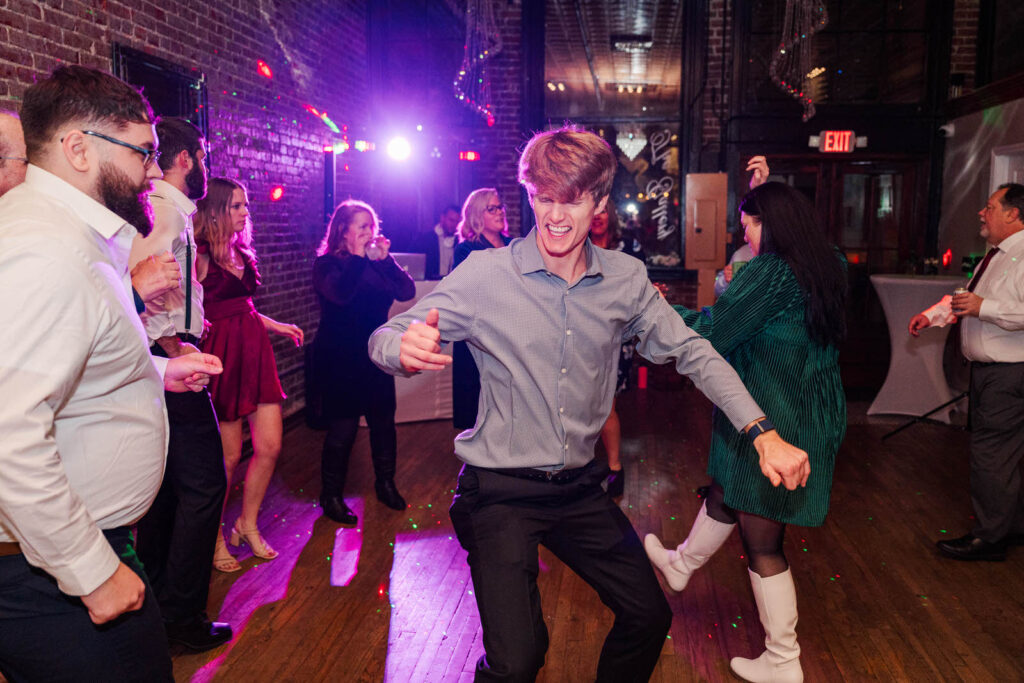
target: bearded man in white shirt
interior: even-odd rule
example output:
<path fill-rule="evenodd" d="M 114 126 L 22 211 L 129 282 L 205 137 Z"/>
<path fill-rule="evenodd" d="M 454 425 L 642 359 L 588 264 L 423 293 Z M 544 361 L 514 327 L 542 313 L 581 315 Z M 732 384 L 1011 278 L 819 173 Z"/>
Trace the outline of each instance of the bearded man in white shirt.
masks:
<path fill-rule="evenodd" d="M 133 235 L 151 229 L 148 200 L 151 179 L 160 178 L 152 110 L 137 90 L 108 74 L 80 66 L 59 66 L 52 75 L 25 90 L 21 113 L 29 163 L 25 181 L 0 199 L 0 368 L 4 399 L 0 405 L 0 543 L 0 671 L 10 680 L 172 680 L 171 665 L 159 610 L 134 551 L 130 529 L 153 502 L 163 474 L 167 437 L 163 390 L 196 391 L 222 370 L 216 357 L 194 353 L 168 361 L 150 357 L 145 333 L 135 311 L 127 265 Z"/>
<path fill-rule="evenodd" d="M 937 541 L 938 550 L 952 559 L 1004 561 L 1008 546 L 1024 544 L 1024 489 L 1021 482 L 1021 465 L 1024 458 L 1024 353 L 1024 185 L 1009 183 L 1000 186 L 980 212 L 981 235 L 992 248 L 978 266 L 965 292 L 945 297 L 938 304 L 910 319 L 909 332 L 916 337 L 923 328 L 960 321 L 961 345 L 965 357 L 971 362 L 970 399 L 971 430 L 970 487 L 975 523 L 971 532 L 959 538 Z"/>

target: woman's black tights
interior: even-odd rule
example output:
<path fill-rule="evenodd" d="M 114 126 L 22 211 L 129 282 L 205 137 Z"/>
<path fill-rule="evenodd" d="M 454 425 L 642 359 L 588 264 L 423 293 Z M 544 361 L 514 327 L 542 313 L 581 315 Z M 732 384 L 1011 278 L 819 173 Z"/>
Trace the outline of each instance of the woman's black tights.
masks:
<path fill-rule="evenodd" d="M 741 538 L 748 560 L 750 570 L 764 578 L 785 572 L 789 567 L 783 551 L 785 524 L 756 515 L 735 510 L 724 504 L 724 491 L 719 483 L 713 481 L 705 502 L 708 516 L 717 521 L 729 524 L 738 523 Z"/>

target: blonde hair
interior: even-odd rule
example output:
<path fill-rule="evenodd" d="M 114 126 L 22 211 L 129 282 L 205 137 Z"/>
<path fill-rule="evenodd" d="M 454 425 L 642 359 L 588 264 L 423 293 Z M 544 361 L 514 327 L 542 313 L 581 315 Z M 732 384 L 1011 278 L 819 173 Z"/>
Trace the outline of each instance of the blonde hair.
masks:
<path fill-rule="evenodd" d="M 461 219 L 457 227 L 457 233 L 459 241 L 476 240 L 481 239 L 486 208 L 491 198 L 498 199 L 498 191 L 494 188 L 485 187 L 474 190 L 466 199 L 462 209 Z M 507 235 L 507 221 L 502 231 L 502 235 Z"/>
<path fill-rule="evenodd" d="M 329 254 L 349 254 L 345 236 L 352 222 L 358 214 L 364 212 L 369 214 L 373 222 L 373 233 L 375 237 L 379 232 L 379 219 L 375 211 L 370 205 L 360 200 L 348 199 L 337 206 L 330 220 L 324 237 L 317 251 L 318 256 Z"/>
<path fill-rule="evenodd" d="M 209 179 L 207 193 L 205 197 L 197 202 L 197 210 L 194 220 L 195 239 L 208 243 L 211 259 L 224 269 L 230 266 L 230 252 L 232 245 L 250 261 L 255 269 L 257 260 L 252 244 L 252 222 L 247 216 L 245 228 L 239 232 L 234 232 L 230 219 L 230 207 L 234 191 L 239 189 L 246 193 L 245 187 L 236 181 L 227 178 L 215 177 Z"/>

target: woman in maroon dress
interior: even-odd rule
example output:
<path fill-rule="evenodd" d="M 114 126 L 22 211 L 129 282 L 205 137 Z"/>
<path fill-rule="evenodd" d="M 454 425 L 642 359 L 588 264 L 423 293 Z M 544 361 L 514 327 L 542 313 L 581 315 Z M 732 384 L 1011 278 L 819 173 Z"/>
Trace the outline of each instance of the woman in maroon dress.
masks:
<path fill-rule="evenodd" d="M 194 222 L 198 249 L 197 274 L 204 289 L 204 310 L 211 327 L 202 342 L 202 351 L 219 356 L 225 371 L 210 383 L 210 391 L 220 424 L 226 471 L 229 487 L 242 450 L 242 418 L 248 418 L 254 453 L 245 477 L 242 511 L 231 530 L 231 543 L 236 546 L 245 541 L 257 557 L 272 559 L 278 554 L 260 535 L 257 524 L 258 513 L 275 467 L 282 441 L 282 416 L 280 404 L 285 397 L 279 379 L 268 332 L 290 337 L 297 345 L 303 344 L 303 332 L 298 326 L 280 323 L 257 312 L 251 298 L 260 280 L 252 245 L 247 196 L 244 187 L 228 178 L 210 178 L 207 196 L 199 202 Z M 222 534 L 218 534 L 213 566 L 221 571 L 236 571 L 241 568 L 227 550 Z"/>

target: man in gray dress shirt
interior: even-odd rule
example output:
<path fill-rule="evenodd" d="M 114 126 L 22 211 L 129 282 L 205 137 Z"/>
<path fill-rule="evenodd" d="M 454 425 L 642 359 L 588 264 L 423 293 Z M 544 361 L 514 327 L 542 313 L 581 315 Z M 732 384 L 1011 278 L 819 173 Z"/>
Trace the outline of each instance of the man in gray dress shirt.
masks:
<path fill-rule="evenodd" d="M 522 154 L 518 175 L 529 195 L 538 227 L 506 248 L 476 252 L 409 311 L 385 323 L 369 340 L 371 359 L 386 372 L 407 375 L 442 368 L 451 358 L 439 353 L 441 340 L 467 340 L 480 371 L 482 387 L 478 423 L 455 440 L 456 455 L 465 463 L 449 515 L 468 558 L 483 629 L 485 654 L 477 664 L 477 681 L 532 681 L 543 664 L 548 642 L 536 582 L 538 570 L 537 545 L 542 543 L 591 585 L 616 617 L 597 664 L 598 681 L 647 681 L 655 667 L 671 620 L 671 612 L 631 523 L 599 486 L 607 473 L 593 462 L 594 445 L 611 406 L 621 343 L 637 336 L 637 352 L 653 362 L 672 362 L 742 429 L 752 431 L 765 475 L 791 489 L 805 482 L 810 470 L 805 452 L 784 442 L 771 427 L 728 363 L 701 337 L 688 329 L 649 281 L 643 264 L 625 254 L 594 248 L 586 238 L 593 215 L 603 209 L 611 188 L 617 160 L 607 144 L 596 135 L 570 128 L 535 135 Z"/>

